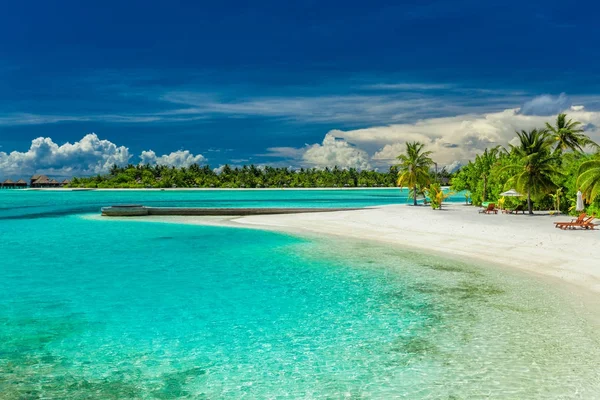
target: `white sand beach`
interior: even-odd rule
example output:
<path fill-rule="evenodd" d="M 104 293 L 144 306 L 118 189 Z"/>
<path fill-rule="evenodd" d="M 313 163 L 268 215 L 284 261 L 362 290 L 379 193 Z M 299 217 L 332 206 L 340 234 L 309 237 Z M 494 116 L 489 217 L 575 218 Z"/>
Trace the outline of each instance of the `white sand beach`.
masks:
<path fill-rule="evenodd" d="M 144 217 L 144 220 L 166 221 L 191 224 L 225 224 L 276 230 L 294 233 L 334 235 L 356 239 L 371 240 L 409 248 L 438 253 L 455 258 L 475 260 L 517 268 L 550 277 L 557 278 L 600 294 L 600 230 L 561 230 L 554 227 L 555 221 L 571 221 L 571 216 L 552 216 L 540 213 L 535 215 L 479 214 L 478 208 L 457 204 L 448 204 L 441 210 L 433 210 L 428 207 L 400 205 L 384 206 L 351 211 L 301 214 L 252 216 L 226 219 L 201 217 Z"/>

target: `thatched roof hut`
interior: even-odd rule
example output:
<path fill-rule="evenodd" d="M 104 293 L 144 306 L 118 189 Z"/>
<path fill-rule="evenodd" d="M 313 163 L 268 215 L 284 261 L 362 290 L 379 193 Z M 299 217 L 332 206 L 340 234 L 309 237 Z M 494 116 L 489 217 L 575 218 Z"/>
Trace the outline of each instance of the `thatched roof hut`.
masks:
<path fill-rule="evenodd" d="M 49 187 L 59 187 L 62 185 L 55 179 L 50 179 L 48 176 L 44 175 L 34 175 L 31 179 L 30 187 L 34 187 L 38 188 Z"/>
<path fill-rule="evenodd" d="M 50 182 L 48 177 L 44 175 L 35 175 L 31 177 L 30 186 L 33 187 L 48 187 Z"/>
<path fill-rule="evenodd" d="M 22 179 L 16 182 L 10 179 L 6 179 L 4 182 L 0 183 L 0 188 L 5 189 L 27 188 L 27 183 L 23 180 Z"/>

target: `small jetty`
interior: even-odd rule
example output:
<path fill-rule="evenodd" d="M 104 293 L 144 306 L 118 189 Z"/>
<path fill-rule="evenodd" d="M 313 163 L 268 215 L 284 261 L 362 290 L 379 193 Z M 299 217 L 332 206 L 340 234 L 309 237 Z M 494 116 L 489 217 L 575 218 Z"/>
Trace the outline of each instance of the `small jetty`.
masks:
<path fill-rule="evenodd" d="M 102 216 L 115 217 L 159 216 L 240 216 L 259 215 L 290 214 L 344 211 L 356 210 L 360 208 L 198 208 L 176 207 L 147 207 L 142 205 L 132 204 L 124 204 L 101 208 Z"/>

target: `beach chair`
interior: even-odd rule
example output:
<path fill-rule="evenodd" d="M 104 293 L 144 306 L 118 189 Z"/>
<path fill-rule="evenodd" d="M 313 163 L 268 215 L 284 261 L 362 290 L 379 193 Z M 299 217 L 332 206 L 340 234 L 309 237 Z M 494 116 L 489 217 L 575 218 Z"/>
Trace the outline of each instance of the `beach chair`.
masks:
<path fill-rule="evenodd" d="M 556 228 L 564 229 L 568 229 L 574 227 L 580 226 L 584 221 L 587 213 L 583 213 L 579 215 L 577 219 L 574 219 L 568 222 L 562 221 L 564 222 L 554 222 Z M 593 221 L 593 216 L 592 219 Z"/>
<path fill-rule="evenodd" d="M 493 213 L 497 215 L 498 211 L 495 207 L 495 203 L 491 203 L 489 204 L 488 204 L 487 208 L 484 209 L 479 211 L 479 213 L 489 214 Z"/>
<path fill-rule="evenodd" d="M 581 223 L 581 227 L 584 229 L 588 229 L 595 230 L 595 226 L 598 226 L 599 224 L 592 222 L 596 219 L 595 215 L 590 217 L 589 218 Z"/>
<path fill-rule="evenodd" d="M 524 215 L 525 214 L 525 210 L 523 205 L 519 205 L 512 209 L 507 209 L 503 210 L 504 213 L 509 214 L 517 214 L 521 211 Z"/>
<path fill-rule="evenodd" d="M 592 222 L 595 218 L 595 216 L 592 216 L 580 222 L 573 222 L 575 223 L 561 225 L 561 229 L 565 230 L 568 229 L 574 229 L 578 228 L 585 229 L 595 229 L 594 227 L 597 225 Z"/>

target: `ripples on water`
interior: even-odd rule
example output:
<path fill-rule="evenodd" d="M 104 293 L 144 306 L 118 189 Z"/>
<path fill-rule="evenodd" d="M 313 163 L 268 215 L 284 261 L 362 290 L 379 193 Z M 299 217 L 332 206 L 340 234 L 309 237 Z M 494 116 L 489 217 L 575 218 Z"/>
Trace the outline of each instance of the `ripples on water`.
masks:
<path fill-rule="evenodd" d="M 255 230 L 90 220 L 74 217 L 1 221 L 0 242 L 0 398 L 112 399 L 137 398 L 367 398 L 448 399 L 503 398 L 509 399 L 600 398 L 599 333 L 582 304 L 546 282 L 513 272 L 467 265 L 366 243 L 304 239 Z"/>

